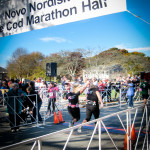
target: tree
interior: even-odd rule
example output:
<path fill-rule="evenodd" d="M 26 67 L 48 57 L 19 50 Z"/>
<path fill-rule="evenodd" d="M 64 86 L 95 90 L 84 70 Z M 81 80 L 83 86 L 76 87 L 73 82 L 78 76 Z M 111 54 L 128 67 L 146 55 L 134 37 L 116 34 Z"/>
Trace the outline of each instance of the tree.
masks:
<path fill-rule="evenodd" d="M 40 66 L 41 70 L 42 68 L 42 63 L 41 65 L 43 58 L 44 60 L 44 57 L 42 53 L 38 52 L 34 52 L 26 56 L 26 61 L 27 61 L 25 69 L 26 67 L 26 69 L 24 73 L 24 75 L 26 75 L 27 79 L 29 76 L 33 76 L 36 68 Z"/>
<path fill-rule="evenodd" d="M 12 56 L 8 62 L 7 68 L 9 76 L 14 78 L 15 77 L 21 79 L 23 76 L 24 68 L 24 64 L 25 64 L 27 63 L 23 61 L 26 59 L 24 59 L 27 54 L 27 51 L 26 50 L 22 48 L 18 48 L 12 55 Z"/>
<path fill-rule="evenodd" d="M 75 50 L 77 51 L 75 52 L 77 52 L 81 53 L 85 61 L 84 66 L 85 64 L 85 68 L 88 68 L 92 66 L 97 66 L 98 64 L 99 58 L 98 53 L 99 52 L 91 48 L 83 49 L 79 48 Z"/>
<path fill-rule="evenodd" d="M 17 48 L 19 49 L 15 49 L 17 50 L 13 52 L 11 59 L 15 61 L 16 60 L 21 56 L 27 55 L 27 50 L 26 50 L 22 48 Z"/>
<path fill-rule="evenodd" d="M 64 51 L 64 53 L 62 53 L 64 63 L 62 64 L 66 64 L 64 66 L 64 68 L 67 72 L 68 76 L 69 74 L 74 81 L 75 77 L 80 70 L 82 70 L 83 66 L 84 66 L 83 62 L 83 58 L 81 53 L 79 52 L 75 52 L 77 51 L 72 52 Z"/>
<path fill-rule="evenodd" d="M 44 57 L 42 54 L 43 53 L 36 52 L 29 54 L 27 54 L 27 51 L 23 49 L 17 49 L 12 55 L 12 56 L 9 62 L 8 63 L 7 67 L 9 76 L 17 78 L 21 80 L 23 78 L 28 78 L 28 77 L 33 75 L 36 67 L 40 66 L 42 61 Z"/>

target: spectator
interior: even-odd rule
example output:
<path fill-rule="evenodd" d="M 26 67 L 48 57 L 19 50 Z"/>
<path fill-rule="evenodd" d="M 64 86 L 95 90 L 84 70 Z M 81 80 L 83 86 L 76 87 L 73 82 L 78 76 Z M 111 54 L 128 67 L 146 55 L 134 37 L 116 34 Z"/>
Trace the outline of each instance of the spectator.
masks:
<path fill-rule="evenodd" d="M 106 86 L 105 83 L 102 82 L 102 80 L 99 80 L 98 86 L 99 88 L 99 92 L 101 93 L 102 99 L 106 96 L 105 87 Z"/>
<path fill-rule="evenodd" d="M 140 85 L 142 97 L 144 99 L 144 103 L 145 105 L 149 96 L 148 93 L 149 85 L 147 81 L 145 80 L 143 80 Z"/>
<path fill-rule="evenodd" d="M 47 91 L 46 87 L 47 89 L 47 85 L 45 81 L 43 79 L 42 82 L 40 84 L 39 88 L 39 92 L 37 93 L 39 93 L 41 98 L 43 99 L 43 94 L 45 91 L 46 89 Z"/>
<path fill-rule="evenodd" d="M 20 90 L 17 83 L 13 83 L 11 89 L 11 91 L 10 89 L 8 93 L 7 106 L 7 110 L 9 114 L 9 117 L 11 129 L 12 132 L 15 132 L 19 130 L 20 121 L 20 117 L 22 109 L 22 96 L 27 95 L 21 90 Z M 14 96 L 20 96 L 16 98 Z"/>
<path fill-rule="evenodd" d="M 80 75 L 77 79 L 77 82 L 80 84 L 82 84 L 83 81 L 81 76 Z"/>
<path fill-rule="evenodd" d="M 66 82 L 64 77 L 62 77 L 61 80 L 62 89 L 65 90 L 65 84 Z"/>
<path fill-rule="evenodd" d="M 27 93 L 26 89 L 27 89 L 28 86 L 29 88 L 29 84 L 27 83 L 25 83 L 22 88 L 23 91 Z"/>
<path fill-rule="evenodd" d="M 129 107 L 127 108 L 133 108 L 133 103 L 134 89 L 133 84 L 129 79 L 128 84 L 127 94 L 129 101 Z"/>
<path fill-rule="evenodd" d="M 118 95 L 120 91 L 121 85 L 120 81 L 117 81 L 115 87 L 115 101 L 117 97 L 117 95 Z"/>
<path fill-rule="evenodd" d="M 93 85 L 98 86 L 98 82 L 96 78 L 95 77 L 91 80 L 93 81 Z"/>
<path fill-rule="evenodd" d="M 45 81 L 43 79 L 42 81 L 39 88 L 42 89 L 43 87 L 43 89 L 47 88 L 47 85 Z"/>
<path fill-rule="evenodd" d="M 42 120 L 42 118 L 40 112 L 39 113 L 42 104 L 42 100 L 37 92 L 33 89 L 32 88 L 30 85 L 27 89 L 28 94 L 30 99 L 32 103 L 32 105 L 30 102 L 30 107 L 32 108 L 33 107 L 33 115 L 34 119 L 33 117 L 32 121 L 35 121 L 36 115 L 38 112 L 38 121 L 41 122 Z M 33 106 L 33 102 L 34 104 L 35 102 L 35 106 Z M 32 115 L 32 110 L 31 113 Z M 36 99 L 37 97 L 37 101 Z"/>
<path fill-rule="evenodd" d="M 111 84 L 112 86 L 111 81 L 107 81 L 106 85 L 107 95 L 107 102 L 111 102 Z"/>
<path fill-rule="evenodd" d="M 3 81 L 2 84 L 1 89 L 9 89 L 8 85 L 7 85 L 6 81 Z"/>
<path fill-rule="evenodd" d="M 36 82 L 33 81 L 29 82 L 29 87 L 31 87 L 34 92 L 35 90 L 35 83 Z"/>

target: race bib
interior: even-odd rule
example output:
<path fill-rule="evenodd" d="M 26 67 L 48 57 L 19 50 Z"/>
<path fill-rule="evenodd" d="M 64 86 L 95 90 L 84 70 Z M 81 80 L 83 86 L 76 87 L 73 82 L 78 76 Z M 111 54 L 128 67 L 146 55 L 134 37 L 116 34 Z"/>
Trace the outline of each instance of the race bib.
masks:
<path fill-rule="evenodd" d="M 52 97 L 53 97 L 54 93 L 53 95 L 53 92 L 50 92 L 49 96 Z"/>

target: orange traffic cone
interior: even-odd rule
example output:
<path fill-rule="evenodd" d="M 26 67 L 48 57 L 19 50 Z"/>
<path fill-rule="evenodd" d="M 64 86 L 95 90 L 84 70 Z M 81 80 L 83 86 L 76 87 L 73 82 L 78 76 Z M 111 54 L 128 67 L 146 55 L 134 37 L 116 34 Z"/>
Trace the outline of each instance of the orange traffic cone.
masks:
<path fill-rule="evenodd" d="M 124 150 L 127 150 L 127 134 L 125 134 L 124 146 Z"/>
<path fill-rule="evenodd" d="M 59 122 L 64 122 L 63 119 L 60 109 L 59 111 Z"/>
<path fill-rule="evenodd" d="M 54 114 L 54 124 L 58 124 L 59 122 L 56 111 Z"/>
<path fill-rule="evenodd" d="M 127 133 L 125 135 L 124 146 L 124 150 L 127 150 L 128 149 L 127 146 L 127 142 L 128 138 L 127 137 Z M 130 128 L 128 128 L 128 132 L 130 133 Z M 129 143 L 129 150 L 130 150 L 130 145 Z M 127 130 L 125 131 L 127 132 Z"/>
<path fill-rule="evenodd" d="M 132 124 L 133 127 L 131 133 L 131 138 L 132 144 L 134 144 L 136 140 L 136 135 L 134 125 Z"/>
<path fill-rule="evenodd" d="M 135 143 L 136 139 L 136 135 L 134 125 L 132 124 L 133 127 L 131 133 L 131 137 L 132 147 Z M 127 133 L 125 136 L 124 146 L 124 150 L 127 150 Z M 129 129 L 129 134 L 130 132 L 130 127 Z M 129 145 L 129 147 L 130 147 L 130 146 Z"/>

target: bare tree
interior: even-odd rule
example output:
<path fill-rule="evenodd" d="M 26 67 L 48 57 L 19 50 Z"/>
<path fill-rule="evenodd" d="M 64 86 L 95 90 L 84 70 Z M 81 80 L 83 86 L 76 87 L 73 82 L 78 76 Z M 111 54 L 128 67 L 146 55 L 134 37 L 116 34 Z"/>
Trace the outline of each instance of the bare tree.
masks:
<path fill-rule="evenodd" d="M 73 80 L 74 80 L 76 75 L 82 68 L 84 64 L 83 62 L 83 58 L 81 53 L 77 51 L 72 52 L 66 51 L 61 51 L 62 59 L 63 57 L 64 70 L 66 70 L 68 75 L 70 75 Z"/>

